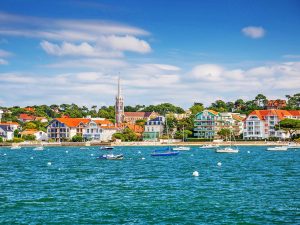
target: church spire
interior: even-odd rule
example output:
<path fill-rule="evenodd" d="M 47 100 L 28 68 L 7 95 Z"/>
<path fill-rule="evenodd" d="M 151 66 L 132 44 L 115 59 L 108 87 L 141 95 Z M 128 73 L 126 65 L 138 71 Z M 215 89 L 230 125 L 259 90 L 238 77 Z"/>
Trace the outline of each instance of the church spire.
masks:
<path fill-rule="evenodd" d="M 116 99 L 115 106 L 115 115 L 116 125 L 118 126 L 123 122 L 124 116 L 124 102 L 123 98 L 121 94 L 121 86 L 120 77 L 118 77 L 118 87 Z"/>

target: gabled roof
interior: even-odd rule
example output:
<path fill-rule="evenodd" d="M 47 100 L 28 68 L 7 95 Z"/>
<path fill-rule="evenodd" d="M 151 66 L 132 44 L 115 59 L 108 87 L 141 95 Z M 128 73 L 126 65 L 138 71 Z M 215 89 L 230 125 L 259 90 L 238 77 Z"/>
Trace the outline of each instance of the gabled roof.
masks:
<path fill-rule="evenodd" d="M 114 127 L 114 124 L 110 121 L 106 119 L 102 120 L 91 120 L 94 122 L 98 125 L 100 125 L 102 127 Z"/>
<path fill-rule="evenodd" d="M 69 127 L 76 127 L 81 123 L 85 124 L 89 122 L 90 120 L 91 119 L 81 118 L 56 118 L 55 120 L 59 121 L 59 122 L 63 123 Z"/>
<path fill-rule="evenodd" d="M 8 125 L 0 125 L 0 128 L 6 132 L 12 131 L 11 132 L 13 131 L 11 127 Z"/>
<path fill-rule="evenodd" d="M 244 118 L 234 114 L 232 114 L 232 118 L 235 120 L 239 121 L 243 121 L 244 119 Z"/>
<path fill-rule="evenodd" d="M 21 135 L 33 135 L 38 132 L 41 132 L 39 130 L 35 129 L 27 129 L 23 131 L 22 130 Z"/>
<path fill-rule="evenodd" d="M 19 119 L 26 120 L 34 120 L 35 118 L 35 116 L 29 115 L 24 113 L 19 115 Z"/>
<path fill-rule="evenodd" d="M 124 112 L 125 117 L 141 117 L 146 118 L 150 117 L 151 114 L 155 112 Z"/>
<path fill-rule="evenodd" d="M 144 131 L 143 127 L 139 125 L 134 125 L 130 124 L 125 127 L 127 127 L 131 130 L 136 133 L 142 133 Z"/>
<path fill-rule="evenodd" d="M 213 110 L 206 110 L 209 112 L 215 115 L 218 115 L 219 113 Z"/>
<path fill-rule="evenodd" d="M 1 122 L 0 125 L 15 125 L 19 126 L 19 123 L 15 122 Z"/>
<path fill-rule="evenodd" d="M 276 116 L 281 120 L 285 118 L 285 117 L 294 116 L 300 116 L 300 110 L 290 110 L 292 111 L 285 110 L 281 110 L 271 109 L 269 110 L 255 110 L 250 113 L 249 116 L 251 115 L 255 115 L 261 120 L 265 120 L 265 117 L 268 116 Z"/>

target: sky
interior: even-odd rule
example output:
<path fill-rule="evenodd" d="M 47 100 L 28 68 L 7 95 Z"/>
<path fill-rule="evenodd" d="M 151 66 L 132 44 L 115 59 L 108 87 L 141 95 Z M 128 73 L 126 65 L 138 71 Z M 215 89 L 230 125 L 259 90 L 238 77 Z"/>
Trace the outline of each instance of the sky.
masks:
<path fill-rule="evenodd" d="M 58 1 L 46 0 L 7 0 L 0 2 L 0 106 L 28 105 L 73 103 L 83 106 L 104 106 L 113 105 L 117 91 L 117 79 L 121 78 L 122 91 L 125 101 L 125 105 L 171 103 L 187 109 L 195 102 L 201 102 L 207 106 L 216 100 L 233 101 L 239 98 L 246 100 L 254 99 L 257 94 L 262 93 L 270 99 L 277 99 L 300 92 L 300 1 L 296 0 L 206 0 L 192 0 L 188 1 L 174 0 L 155 1 L 151 0 L 62 0 Z"/>

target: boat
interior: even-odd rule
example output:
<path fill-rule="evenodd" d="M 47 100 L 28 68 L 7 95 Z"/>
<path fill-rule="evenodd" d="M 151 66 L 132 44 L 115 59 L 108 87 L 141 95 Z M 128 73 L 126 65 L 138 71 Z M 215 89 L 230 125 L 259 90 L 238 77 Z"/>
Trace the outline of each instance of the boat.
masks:
<path fill-rule="evenodd" d="M 276 146 L 274 147 L 269 147 L 268 146 L 267 151 L 287 151 L 288 150 L 288 146 Z"/>
<path fill-rule="evenodd" d="M 124 158 L 123 154 L 113 155 L 115 154 L 106 154 L 105 155 L 101 155 L 101 156 L 97 158 L 99 159 L 114 160 L 122 160 Z"/>
<path fill-rule="evenodd" d="M 42 146 L 38 146 L 40 147 L 36 147 L 32 150 L 40 151 L 44 150 L 44 147 Z"/>
<path fill-rule="evenodd" d="M 235 149 L 231 147 L 224 147 L 226 148 L 221 148 L 216 150 L 217 153 L 238 153 L 239 151 L 236 147 Z"/>
<path fill-rule="evenodd" d="M 176 151 L 186 151 L 190 150 L 190 147 L 188 146 L 178 146 L 171 148 Z M 184 142 L 184 126 L 183 129 L 183 137 L 182 142 Z"/>
<path fill-rule="evenodd" d="M 112 150 L 115 148 L 111 146 L 102 146 L 101 145 L 100 150 Z"/>
<path fill-rule="evenodd" d="M 213 149 L 219 147 L 219 145 L 205 144 L 207 145 L 203 145 L 198 148 L 202 149 Z"/>
<path fill-rule="evenodd" d="M 238 153 L 239 151 L 239 150 L 235 143 L 235 139 L 233 133 L 232 135 L 232 131 L 230 128 L 230 135 L 229 140 L 230 138 L 229 142 L 230 140 L 230 146 L 222 147 L 223 148 L 218 148 L 216 149 L 216 153 Z M 232 136 L 234 140 L 234 145 L 232 145 Z"/>
<path fill-rule="evenodd" d="M 186 151 L 190 150 L 190 147 L 186 146 L 178 146 L 171 148 L 175 151 Z"/>
<path fill-rule="evenodd" d="M 170 146 L 167 147 L 153 150 L 155 151 L 151 153 L 151 156 L 175 156 L 179 154 L 179 152 L 178 151 L 174 151 Z M 167 118 L 166 120 L 166 127 L 168 139 L 168 144 L 169 142 L 169 136 L 168 129 Z"/>
<path fill-rule="evenodd" d="M 287 148 L 290 149 L 296 149 L 300 148 L 300 145 L 298 145 L 295 143 L 288 143 Z"/>
<path fill-rule="evenodd" d="M 10 149 L 14 150 L 21 149 L 21 146 L 17 146 L 19 145 L 15 146 L 12 146 Z"/>

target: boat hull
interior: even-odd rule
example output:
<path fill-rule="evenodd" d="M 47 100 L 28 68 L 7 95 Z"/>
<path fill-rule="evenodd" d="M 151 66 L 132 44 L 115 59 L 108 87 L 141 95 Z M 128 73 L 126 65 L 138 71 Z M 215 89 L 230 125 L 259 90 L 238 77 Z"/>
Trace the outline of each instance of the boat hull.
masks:
<path fill-rule="evenodd" d="M 190 147 L 176 147 L 172 148 L 174 151 L 186 151 L 190 150 Z"/>
<path fill-rule="evenodd" d="M 156 156 L 175 156 L 179 154 L 179 152 L 162 152 L 160 153 L 153 153 L 150 155 L 155 157 Z"/>

